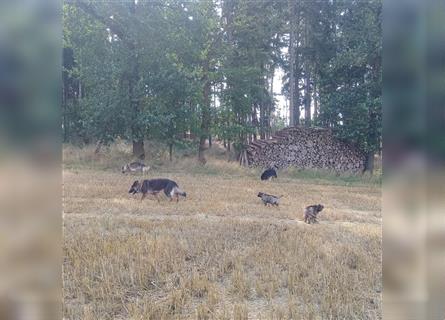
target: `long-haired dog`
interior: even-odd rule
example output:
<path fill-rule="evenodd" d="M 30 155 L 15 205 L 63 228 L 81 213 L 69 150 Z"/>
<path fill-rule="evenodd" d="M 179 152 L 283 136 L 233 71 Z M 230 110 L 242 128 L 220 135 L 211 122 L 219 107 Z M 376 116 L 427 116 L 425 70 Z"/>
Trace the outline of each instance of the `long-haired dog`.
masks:
<path fill-rule="evenodd" d="M 147 172 L 150 168 L 150 167 L 145 165 L 144 163 L 136 161 L 137 162 L 133 162 L 126 164 L 121 168 L 122 172 L 122 173 L 131 172 L 138 172 L 143 173 Z"/>
<path fill-rule="evenodd" d="M 314 223 L 318 223 L 317 218 L 318 213 L 322 211 L 324 207 L 323 205 L 319 204 L 317 205 L 312 205 L 305 208 L 304 215 L 304 221 L 309 224 Z"/>
<path fill-rule="evenodd" d="M 263 172 L 261 176 L 261 180 L 271 180 L 273 178 L 277 178 L 277 174 L 275 169 L 273 168 L 269 168 Z"/>
<path fill-rule="evenodd" d="M 141 182 L 138 180 L 134 181 L 129 191 L 129 193 L 133 194 L 142 193 L 141 202 L 145 198 L 147 194 L 151 194 L 155 196 L 159 203 L 158 193 L 164 190 L 164 194 L 172 201 L 175 196 L 178 203 L 180 196 L 186 197 L 186 193 L 180 189 L 178 185 L 175 181 L 168 179 L 162 178 L 156 179 L 144 180 Z"/>

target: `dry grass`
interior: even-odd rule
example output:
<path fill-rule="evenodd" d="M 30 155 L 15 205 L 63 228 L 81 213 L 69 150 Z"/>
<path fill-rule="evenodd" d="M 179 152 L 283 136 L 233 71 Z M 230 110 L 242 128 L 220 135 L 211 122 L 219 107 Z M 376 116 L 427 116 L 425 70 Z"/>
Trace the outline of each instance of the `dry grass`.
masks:
<path fill-rule="evenodd" d="M 174 179 L 188 194 L 187 200 L 178 203 L 148 199 L 142 201 L 126 193 L 132 181 L 141 176 L 123 175 L 118 170 L 121 161 L 129 158 L 125 150 L 115 157 L 104 154 L 95 159 L 66 147 L 64 177 L 64 276 L 65 318 L 70 319 L 376 319 L 381 318 L 381 229 L 380 186 L 372 182 L 349 183 L 343 179 L 300 177 L 279 172 L 279 180 L 267 183 L 258 181 L 256 170 L 246 170 L 223 160 L 211 159 L 205 168 L 194 165 L 193 159 L 187 159 L 156 168 L 145 177 L 168 177 Z M 317 226 L 301 223 L 304 206 L 320 202 L 325 205 Z M 256 196 L 258 190 L 284 196 L 279 209 L 263 206 Z"/>

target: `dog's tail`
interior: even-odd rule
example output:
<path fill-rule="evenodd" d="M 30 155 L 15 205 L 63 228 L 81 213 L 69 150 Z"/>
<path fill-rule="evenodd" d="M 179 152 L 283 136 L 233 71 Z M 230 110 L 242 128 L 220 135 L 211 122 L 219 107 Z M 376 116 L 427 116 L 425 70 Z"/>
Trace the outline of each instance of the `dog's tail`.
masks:
<path fill-rule="evenodd" d="M 281 195 L 277 197 L 279 199 L 285 196 L 283 195 Z"/>
<path fill-rule="evenodd" d="M 178 185 L 174 182 L 170 182 L 166 187 L 164 190 L 165 195 L 168 197 L 172 197 L 176 195 L 180 195 L 184 197 L 186 197 L 186 193 L 180 189 Z"/>

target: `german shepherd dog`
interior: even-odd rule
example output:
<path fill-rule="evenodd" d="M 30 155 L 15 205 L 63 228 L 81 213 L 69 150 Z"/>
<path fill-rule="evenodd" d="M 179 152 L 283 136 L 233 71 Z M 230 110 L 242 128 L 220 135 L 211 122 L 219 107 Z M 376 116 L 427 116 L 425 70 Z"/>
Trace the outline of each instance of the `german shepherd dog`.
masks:
<path fill-rule="evenodd" d="M 322 211 L 324 207 L 323 205 L 319 204 L 317 205 L 312 205 L 305 208 L 304 215 L 304 221 L 309 224 L 314 223 L 318 223 L 317 218 L 318 213 Z"/>
<path fill-rule="evenodd" d="M 150 167 L 145 165 L 144 163 L 136 161 L 137 162 L 132 162 L 124 165 L 121 169 L 122 169 L 122 173 L 131 172 L 138 172 L 143 173 L 147 172 L 150 168 Z"/>
<path fill-rule="evenodd" d="M 147 194 L 153 194 L 159 202 L 158 193 L 164 190 L 164 194 L 172 201 L 175 196 L 178 203 L 180 196 L 186 197 L 186 193 L 180 189 L 178 185 L 175 181 L 167 179 L 160 178 L 158 179 L 143 180 L 141 183 L 139 180 L 134 181 L 129 191 L 130 194 L 142 193 L 141 202 L 145 198 Z"/>
<path fill-rule="evenodd" d="M 277 178 L 277 174 L 275 169 L 273 168 L 269 168 L 263 172 L 261 176 L 261 180 L 271 180 L 273 178 Z"/>

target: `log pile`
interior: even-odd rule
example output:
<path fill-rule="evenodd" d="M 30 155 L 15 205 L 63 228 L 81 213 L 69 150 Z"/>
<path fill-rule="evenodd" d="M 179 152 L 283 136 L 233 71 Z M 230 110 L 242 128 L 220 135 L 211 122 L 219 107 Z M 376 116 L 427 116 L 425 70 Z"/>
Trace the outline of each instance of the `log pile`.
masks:
<path fill-rule="evenodd" d="M 304 169 L 322 169 L 331 170 L 339 172 L 360 172 L 364 170 L 365 158 L 364 154 L 351 145 L 341 141 L 335 137 L 329 129 L 309 127 L 288 127 L 276 133 L 271 139 L 265 140 L 259 140 L 251 142 L 247 148 L 247 158 L 249 166 L 260 167 L 265 167 L 275 166 L 279 168 L 293 166 Z"/>

